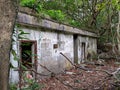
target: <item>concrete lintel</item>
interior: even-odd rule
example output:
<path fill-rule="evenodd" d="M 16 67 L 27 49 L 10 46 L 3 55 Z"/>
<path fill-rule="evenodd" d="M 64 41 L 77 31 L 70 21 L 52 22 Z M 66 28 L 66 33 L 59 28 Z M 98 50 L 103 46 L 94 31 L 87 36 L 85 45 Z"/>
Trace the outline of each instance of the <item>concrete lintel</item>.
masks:
<path fill-rule="evenodd" d="M 34 27 L 35 26 L 46 28 L 52 29 L 58 31 L 56 30 L 61 31 L 63 31 L 75 34 L 79 34 L 80 35 L 94 37 L 98 37 L 98 35 L 94 33 L 87 31 L 76 28 L 73 28 L 73 27 L 62 24 L 60 24 L 56 22 L 51 21 L 46 19 L 38 19 L 37 17 L 33 16 L 23 13 L 19 12 L 18 15 L 17 19 L 17 23 L 18 23 L 22 24 L 20 23 L 28 24 L 28 26 L 31 25 Z"/>

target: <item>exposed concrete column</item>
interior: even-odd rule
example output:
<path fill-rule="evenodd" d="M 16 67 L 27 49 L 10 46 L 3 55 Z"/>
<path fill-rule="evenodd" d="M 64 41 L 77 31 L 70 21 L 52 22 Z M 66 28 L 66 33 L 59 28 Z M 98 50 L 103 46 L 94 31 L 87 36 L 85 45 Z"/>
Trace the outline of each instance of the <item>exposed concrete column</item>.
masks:
<path fill-rule="evenodd" d="M 78 35 L 76 33 L 74 36 L 74 63 L 78 64 Z"/>

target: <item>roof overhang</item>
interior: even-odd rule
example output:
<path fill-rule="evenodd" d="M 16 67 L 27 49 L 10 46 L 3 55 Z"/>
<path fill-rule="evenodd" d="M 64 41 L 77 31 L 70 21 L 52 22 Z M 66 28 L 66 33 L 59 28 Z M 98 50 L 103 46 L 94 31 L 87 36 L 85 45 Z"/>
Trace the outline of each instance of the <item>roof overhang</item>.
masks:
<path fill-rule="evenodd" d="M 96 38 L 99 36 L 97 34 L 92 32 L 83 30 L 76 28 L 74 28 L 74 27 L 63 24 L 61 24 L 57 22 L 55 22 L 51 20 L 39 18 L 35 16 L 34 16 L 24 13 L 19 12 L 18 14 L 17 21 L 18 24 L 32 27 L 36 27 L 47 28 L 47 30 L 54 30 L 58 31 L 71 33 L 74 34 L 78 34 L 79 35 L 92 37 Z"/>

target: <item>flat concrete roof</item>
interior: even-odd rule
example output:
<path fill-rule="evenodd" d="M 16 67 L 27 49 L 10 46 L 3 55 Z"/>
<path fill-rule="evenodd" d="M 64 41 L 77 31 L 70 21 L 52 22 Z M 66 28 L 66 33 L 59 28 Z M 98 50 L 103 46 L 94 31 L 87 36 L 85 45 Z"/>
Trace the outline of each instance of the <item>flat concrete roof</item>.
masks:
<path fill-rule="evenodd" d="M 72 26 L 67 25 L 58 23 L 51 20 L 39 18 L 35 17 L 35 16 L 20 12 L 19 11 L 17 18 L 17 23 L 22 25 L 34 27 L 38 27 L 47 28 L 49 30 L 53 30 L 57 31 L 66 32 L 74 34 L 76 34 L 84 36 L 94 37 L 98 37 L 99 36 L 95 33 L 88 31 L 72 27 Z"/>

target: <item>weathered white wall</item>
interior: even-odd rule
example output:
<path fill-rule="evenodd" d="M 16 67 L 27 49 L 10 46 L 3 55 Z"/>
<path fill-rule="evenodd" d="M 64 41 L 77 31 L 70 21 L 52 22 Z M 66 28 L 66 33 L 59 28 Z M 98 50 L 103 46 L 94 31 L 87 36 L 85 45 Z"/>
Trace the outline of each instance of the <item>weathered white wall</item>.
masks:
<path fill-rule="evenodd" d="M 23 35 L 21 36 L 28 39 L 29 40 L 36 40 L 37 42 L 37 56 L 38 64 L 37 71 L 41 73 L 44 73 L 47 74 L 45 73 L 46 71 L 48 75 L 48 73 L 44 68 L 40 67 L 39 63 L 47 67 L 54 72 L 58 73 L 62 71 L 66 68 L 70 68 L 70 65 L 68 61 L 66 61 L 66 60 L 61 54 L 60 56 L 60 52 L 64 53 L 69 58 L 73 61 L 73 35 L 71 34 L 66 34 L 58 32 L 51 31 L 47 32 L 49 31 L 40 31 L 38 28 L 38 30 L 27 28 L 18 28 L 19 31 L 19 29 L 25 31 L 23 32 L 28 33 L 30 34 Z M 16 76 L 19 77 L 18 72 L 16 71 L 11 70 L 10 77 L 12 82 L 16 81 Z M 16 66 L 17 68 L 18 66 L 18 62 L 13 60 L 13 56 L 11 54 L 11 60 L 12 64 Z M 18 54 L 20 50 L 19 49 L 19 45 L 16 43 L 15 42 L 14 49 Z M 57 45 L 57 47 L 54 47 L 54 45 Z M 23 38 L 22 40 L 24 40 Z M 17 79 L 19 79 L 18 77 Z"/>
<path fill-rule="evenodd" d="M 71 65 L 70 64 L 60 53 L 61 52 L 64 54 L 73 62 L 74 57 L 75 53 L 74 46 L 74 36 L 77 35 L 78 35 L 78 43 L 77 47 L 78 51 L 78 63 L 82 62 L 81 61 L 81 52 L 82 54 L 81 47 L 81 43 L 84 42 L 85 44 L 85 58 L 87 57 L 88 49 L 88 45 L 89 43 L 89 48 L 96 52 L 97 48 L 97 45 L 96 40 L 97 34 L 87 31 L 79 29 L 66 25 L 51 21 L 46 19 L 38 20 L 38 18 L 34 16 L 28 15 L 24 13 L 18 13 L 17 23 L 21 25 L 21 28 L 16 29 L 19 30 L 19 29 L 23 30 L 25 33 L 29 33 L 30 34 L 23 35 L 21 36 L 27 38 L 30 40 L 36 40 L 37 42 L 37 56 L 38 64 L 37 71 L 41 73 L 45 72 L 49 73 L 46 70 L 41 67 L 40 67 L 39 63 L 47 67 L 51 70 L 57 73 L 58 73 L 64 70 L 65 69 L 70 68 Z M 12 68 L 10 71 L 10 81 L 15 82 L 16 82 L 19 80 L 19 76 L 18 71 L 14 71 Z M 20 53 L 19 46 L 19 40 L 14 37 L 16 42 L 14 42 L 13 48 L 16 52 L 19 58 Z M 18 62 L 12 59 L 14 58 L 11 54 L 11 60 L 12 64 L 16 67 L 18 67 Z M 16 31 L 16 35 L 17 33 L 19 31 Z M 44 28 L 44 30 L 42 29 L 40 28 Z M 25 27 L 26 26 L 28 27 Z"/>
<path fill-rule="evenodd" d="M 10 82 L 15 82 L 16 84 L 19 80 L 19 75 L 18 71 L 14 71 L 16 70 L 11 68 L 10 71 L 10 77 L 9 75 Z M 13 66 L 17 69 L 18 65 L 18 61 L 13 59 L 15 58 L 14 57 L 11 53 L 10 57 L 10 61 Z M 14 42 L 13 49 L 16 50 L 17 53 L 17 48 L 15 43 Z"/>
<path fill-rule="evenodd" d="M 66 66 L 65 61 L 66 63 L 66 61 L 63 56 L 60 55 L 60 52 L 62 52 L 66 55 L 69 56 L 69 59 L 70 57 L 73 62 L 73 36 L 68 34 L 57 33 L 53 32 L 42 32 L 43 37 L 42 38 L 40 44 L 41 42 L 41 58 L 39 62 L 40 63 L 43 65 L 47 66 L 47 67 L 55 72 L 61 72 Z M 45 69 L 43 69 L 41 70 L 39 67 L 38 71 L 40 72 L 44 72 L 45 71 L 41 71 Z M 59 46 L 56 48 L 54 48 L 54 44 L 55 45 Z"/>
<path fill-rule="evenodd" d="M 85 43 L 85 59 L 86 61 L 87 59 L 87 55 L 90 49 L 90 53 L 94 52 L 95 54 L 97 51 L 97 46 L 96 42 L 97 44 L 96 38 L 88 37 L 83 36 L 79 36 L 78 39 L 78 60 L 79 58 L 78 63 L 79 63 L 83 61 L 85 61 L 83 60 L 82 59 L 82 54 L 81 56 L 82 52 L 82 43 Z"/>
<path fill-rule="evenodd" d="M 16 54 L 17 56 L 15 57 L 17 57 L 14 61 L 15 56 L 12 54 L 12 50 L 10 56 L 10 61 L 13 66 L 17 69 L 18 69 L 18 65 L 19 55 L 19 49 L 18 51 L 19 46 L 18 48 L 19 43 L 17 38 L 18 34 L 17 36 L 17 30 L 16 27 L 14 33 L 12 37 L 14 41 L 12 43 L 12 49 Z M 19 80 L 19 75 L 18 71 L 14 71 L 16 70 L 11 68 L 10 71 L 10 77 L 9 75 L 10 82 L 15 82 L 16 84 Z"/>
<path fill-rule="evenodd" d="M 37 40 L 37 47 L 38 63 L 42 63 L 41 64 L 46 66 L 56 72 L 60 72 L 59 71 L 58 69 L 62 69 L 66 67 L 67 67 L 65 62 L 67 62 L 64 58 L 64 57 L 60 55 L 60 52 L 62 52 L 67 56 L 73 61 L 73 35 L 71 34 L 66 34 L 52 31 L 50 32 L 46 31 L 34 30 L 30 29 L 32 30 L 24 28 L 23 30 L 28 33 L 31 33 L 26 35 L 23 37 L 29 38 L 31 40 Z M 38 67 L 38 71 L 41 72 L 43 70 L 45 69 L 40 69 L 42 68 Z M 54 48 L 55 43 L 58 47 L 56 48 Z"/>

